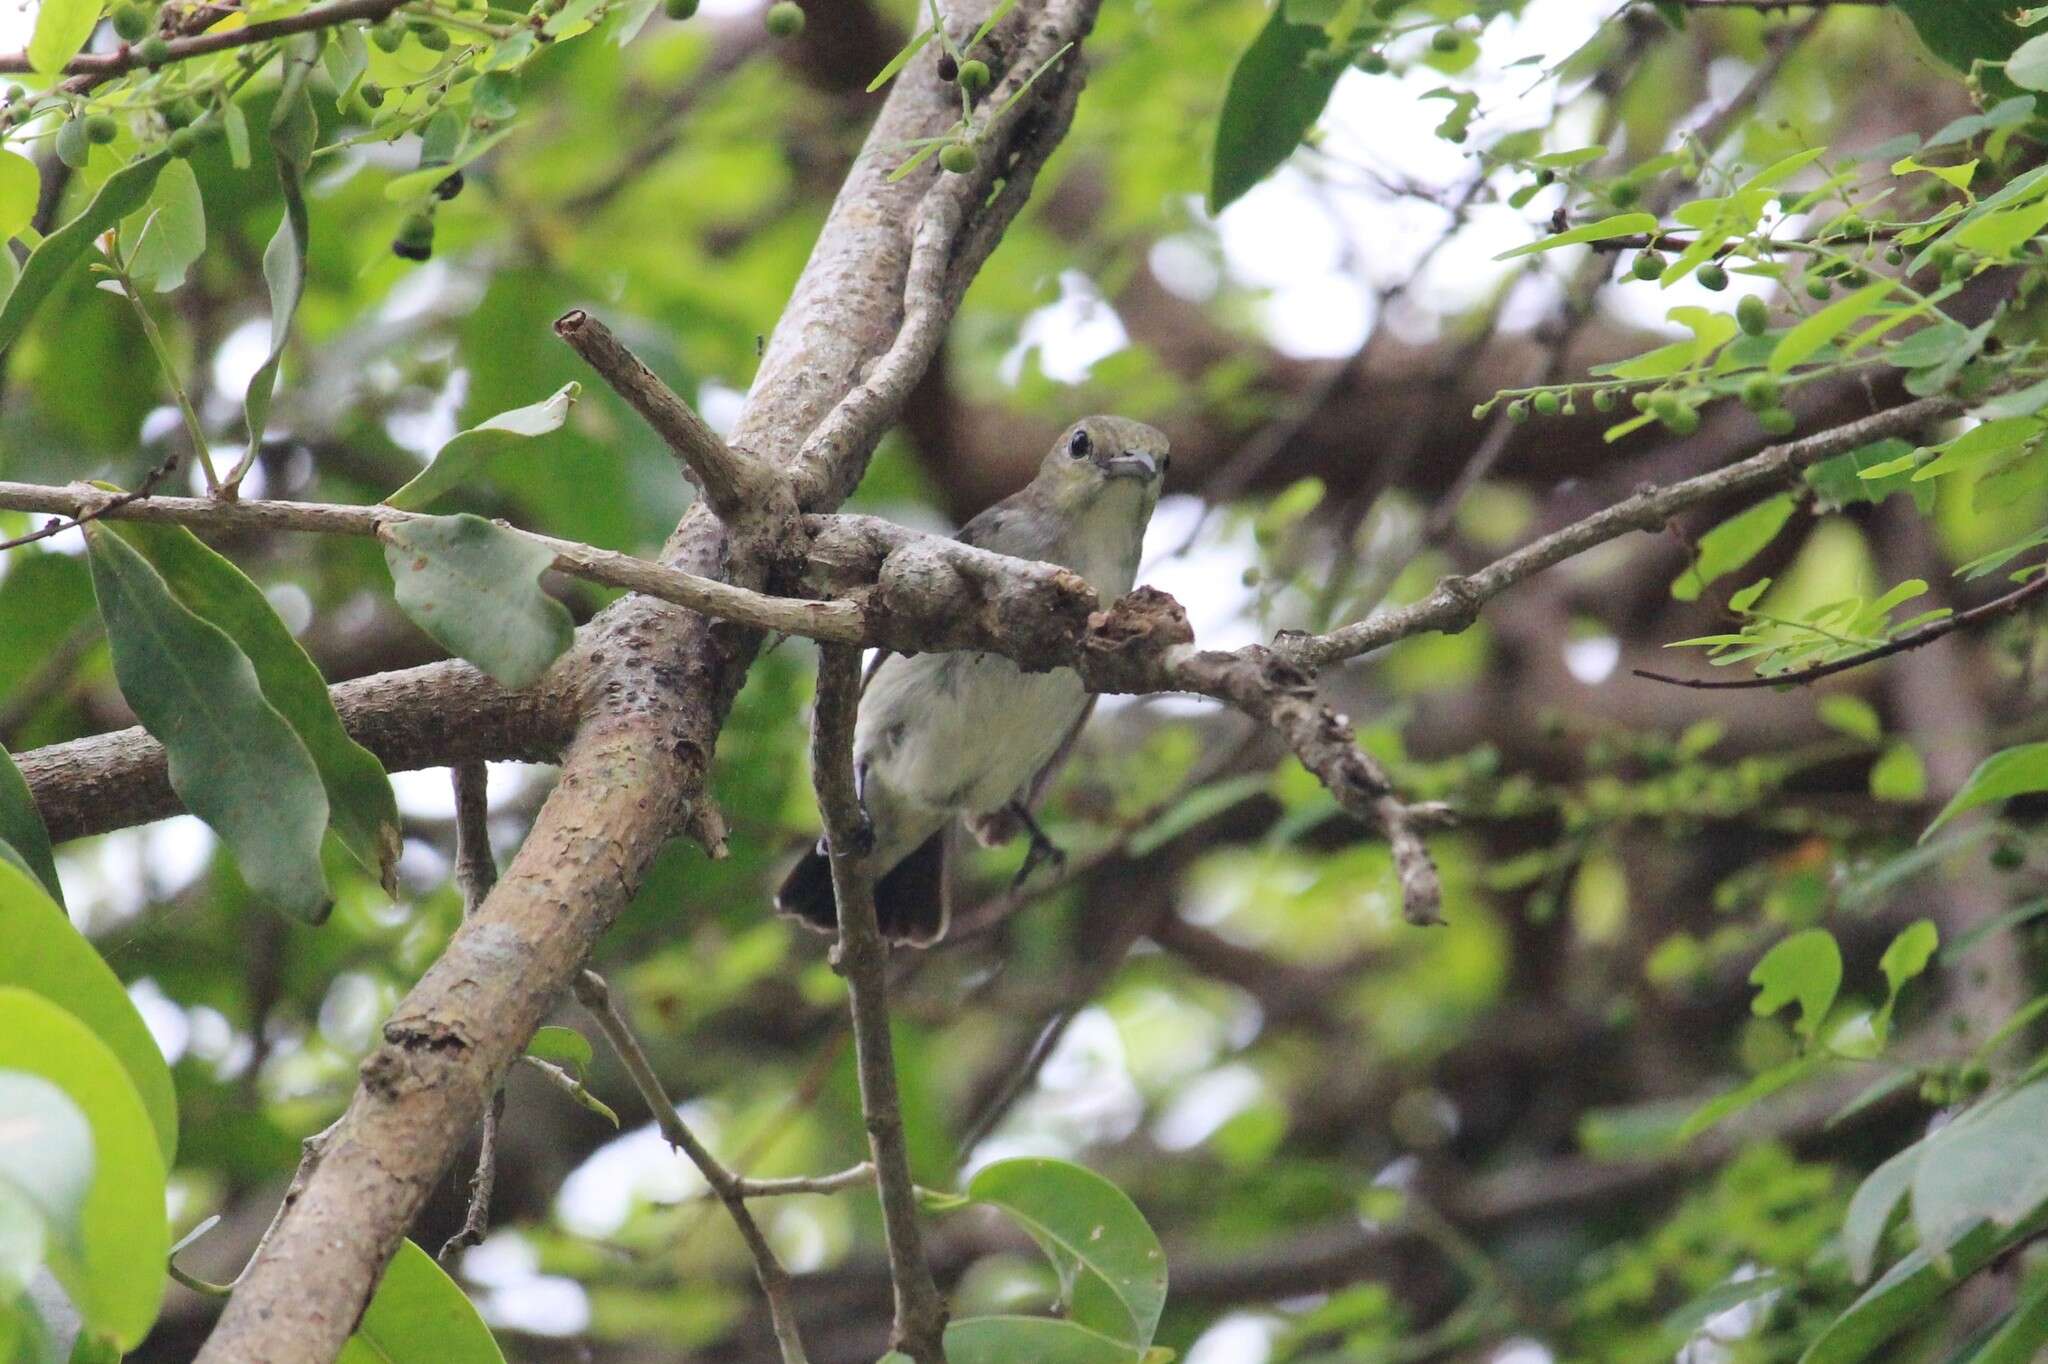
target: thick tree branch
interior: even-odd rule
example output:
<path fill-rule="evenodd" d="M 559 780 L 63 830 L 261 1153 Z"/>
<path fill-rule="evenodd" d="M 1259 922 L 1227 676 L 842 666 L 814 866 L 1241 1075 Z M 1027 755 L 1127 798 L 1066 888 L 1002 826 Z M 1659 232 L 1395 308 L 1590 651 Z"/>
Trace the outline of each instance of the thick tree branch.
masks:
<path fill-rule="evenodd" d="M 403 1002 L 363 1069 L 361 1086 L 321 1165 L 232 1299 L 199 1357 L 201 1364 L 262 1360 L 267 1364 L 325 1364 L 337 1354 L 388 1258 L 508 1066 L 642 879 L 650 862 L 699 802 L 716 737 L 760 639 L 757 634 L 637 595 L 610 608 L 554 672 L 575 679 L 584 710 L 558 784 L 496 889 Z M 908 310 L 909 233 L 937 172 L 890 179 L 894 147 L 947 130 L 958 117 L 957 95 L 922 58 L 898 77 L 768 346 L 731 443 L 784 463 L 891 345 Z M 753 589 L 764 585 L 766 565 L 733 555 L 718 519 L 704 506 L 686 515 L 663 554 L 668 566 Z M 1036 64 L 1088 33 L 1095 0 L 1020 5 L 996 35 L 1021 63 Z M 873 446 L 863 440 L 844 447 L 843 465 L 797 481 L 797 497 L 821 508 L 832 500 L 813 486 L 851 487 Z M 868 420 L 877 434 L 905 395 L 880 394 Z M 1028 102 L 1050 104 L 1064 83 L 1065 69 L 1050 74 Z M 986 154 L 1009 157 L 1008 134 L 997 129 Z"/>
<path fill-rule="evenodd" d="M 820 651 L 812 756 L 817 797 L 826 832 L 840 929 L 832 963 L 846 980 L 850 998 L 859 1086 L 889 1255 L 894 1296 L 893 1346 L 921 1364 L 937 1364 L 944 1359 L 942 1338 L 948 1314 L 927 1261 L 904 1133 L 888 1015 L 887 948 L 878 929 L 872 884 L 858 864 L 873 837 L 856 792 L 852 758 L 854 725 L 860 690 L 860 656 L 857 650 L 829 645 Z"/>

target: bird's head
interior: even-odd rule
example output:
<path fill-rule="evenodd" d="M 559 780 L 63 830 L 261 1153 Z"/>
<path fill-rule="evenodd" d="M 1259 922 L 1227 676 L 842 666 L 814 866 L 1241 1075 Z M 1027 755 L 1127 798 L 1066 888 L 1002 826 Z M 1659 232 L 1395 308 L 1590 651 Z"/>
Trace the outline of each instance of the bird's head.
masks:
<path fill-rule="evenodd" d="M 1034 481 L 1053 505 L 1075 515 L 1108 500 L 1129 501 L 1149 509 L 1156 500 L 1169 463 L 1168 442 L 1164 434 L 1149 425 L 1116 416 L 1100 415 L 1083 418 L 1063 432 L 1043 461 Z"/>

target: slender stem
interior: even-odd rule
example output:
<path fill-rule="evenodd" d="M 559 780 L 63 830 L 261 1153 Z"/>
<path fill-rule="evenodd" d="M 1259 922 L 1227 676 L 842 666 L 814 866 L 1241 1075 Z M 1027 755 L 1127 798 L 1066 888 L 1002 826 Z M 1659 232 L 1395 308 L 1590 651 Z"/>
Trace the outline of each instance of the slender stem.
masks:
<path fill-rule="evenodd" d="M 121 287 L 122 296 L 128 302 L 173 393 L 196 458 L 202 470 L 209 493 L 218 491 L 219 480 L 211 459 L 208 441 L 199 418 L 181 381 L 167 347 L 153 318 L 141 299 L 133 281 L 124 271 L 116 267 L 114 274 Z"/>
<path fill-rule="evenodd" d="M 455 806 L 455 878 L 463 896 L 464 918 L 472 917 L 498 879 L 488 831 L 488 783 L 486 763 L 476 759 L 456 764 L 451 771 Z M 436 1257 L 444 1262 L 458 1251 L 481 1243 L 487 1231 L 497 1168 L 497 1140 L 506 1102 L 503 1084 L 498 1085 L 480 1123 L 478 1155 L 469 1186 L 464 1225 L 443 1244 Z"/>
<path fill-rule="evenodd" d="M 315 31 L 354 21 L 377 22 L 402 7 L 403 0 L 341 0 L 280 18 L 168 41 L 164 65 L 285 36 Z M 110 52 L 75 56 L 64 68 L 65 74 L 102 80 L 147 66 L 133 46 L 125 43 Z M 34 70 L 26 52 L 0 55 L 0 73 L 17 74 Z"/>
<path fill-rule="evenodd" d="M 774 1253 L 745 1202 L 742 1182 L 720 1163 L 681 1119 L 627 1020 L 617 1006 L 604 979 L 586 968 L 576 976 L 572 989 L 603 1032 L 653 1116 L 660 1131 L 672 1146 L 685 1152 L 726 1207 L 754 1259 L 756 1275 L 766 1297 L 783 1364 L 806 1364 L 806 1356 L 796 1322 L 789 1275 Z"/>
<path fill-rule="evenodd" d="M 904 1134 L 888 1016 L 887 947 L 879 933 L 871 883 L 859 865 L 857 851 L 870 835 L 854 789 L 852 741 L 860 681 L 860 653 L 853 648 L 821 647 L 813 742 L 814 779 L 826 829 L 840 927 L 832 964 L 848 981 L 859 1086 L 884 1224 L 895 1302 L 893 1346 L 921 1364 L 944 1364 L 942 1336 L 948 1314 L 927 1262 Z"/>

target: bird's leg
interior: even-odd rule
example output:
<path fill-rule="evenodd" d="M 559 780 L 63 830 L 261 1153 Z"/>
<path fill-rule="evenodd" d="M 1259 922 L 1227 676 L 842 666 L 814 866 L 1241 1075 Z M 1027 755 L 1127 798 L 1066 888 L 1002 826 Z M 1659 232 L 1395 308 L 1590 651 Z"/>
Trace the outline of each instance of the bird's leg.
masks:
<path fill-rule="evenodd" d="M 1006 808 L 1011 815 L 1017 819 L 1027 833 L 1029 844 L 1025 860 L 1013 879 L 1011 887 L 1014 891 L 1023 885 L 1040 864 L 1049 863 L 1056 867 L 1063 867 L 1067 861 L 1065 852 L 1046 835 L 1022 799 L 1010 801 Z"/>
<path fill-rule="evenodd" d="M 863 857 L 874 850 L 876 843 L 874 822 L 866 802 L 866 787 L 867 767 L 865 763 L 855 763 L 853 774 L 858 822 L 851 835 L 847 856 Z"/>

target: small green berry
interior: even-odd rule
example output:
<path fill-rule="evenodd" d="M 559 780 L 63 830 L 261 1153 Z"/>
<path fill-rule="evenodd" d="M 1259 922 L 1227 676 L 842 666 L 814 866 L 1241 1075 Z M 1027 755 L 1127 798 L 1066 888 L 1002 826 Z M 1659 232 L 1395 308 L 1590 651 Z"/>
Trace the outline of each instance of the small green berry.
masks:
<path fill-rule="evenodd" d="M 1870 229 L 1868 223 L 1859 216 L 1852 214 L 1844 217 L 1837 226 L 1837 231 L 1841 236 L 1858 237 L 1868 236 Z"/>
<path fill-rule="evenodd" d="M 946 145 L 939 154 L 939 160 L 943 169 L 953 174 L 969 174 L 979 166 L 979 159 L 971 143 L 960 141 L 954 141 Z"/>
<path fill-rule="evenodd" d="M 1530 406 L 1526 400 L 1516 400 L 1510 404 L 1506 411 L 1506 415 L 1510 421 L 1518 424 L 1526 422 L 1530 415 Z"/>
<path fill-rule="evenodd" d="M 171 50 L 168 42 L 161 35 L 151 34 L 135 45 L 135 52 L 141 61 L 152 68 L 160 66 L 171 59 Z"/>
<path fill-rule="evenodd" d="M 106 145 L 115 140 L 119 130 L 119 126 L 113 117 L 103 114 L 95 114 L 88 117 L 85 122 L 85 134 L 88 141 L 95 145 Z"/>
<path fill-rule="evenodd" d="M 1773 436 L 1789 436 L 1797 429 L 1797 417 L 1791 412 L 1783 408 L 1771 408 L 1756 414 L 1758 423 L 1762 430 Z"/>
<path fill-rule="evenodd" d="M 1596 411 L 1603 413 L 1612 412 L 1617 405 L 1617 395 L 1614 389 L 1598 389 L 1592 396 L 1592 403 Z"/>
<path fill-rule="evenodd" d="M 1640 188 L 1632 182 L 1623 181 L 1612 186 L 1608 192 L 1608 199 L 1613 206 L 1625 209 L 1636 203 L 1640 196 Z"/>
<path fill-rule="evenodd" d="M 373 110 L 381 107 L 385 103 L 386 93 L 381 86 L 373 82 L 363 82 L 358 89 L 358 94 L 365 106 Z"/>
<path fill-rule="evenodd" d="M 1653 395 L 1645 391 L 1639 391 L 1631 395 L 1631 406 L 1639 413 L 1647 413 L 1654 407 Z"/>
<path fill-rule="evenodd" d="M 1534 394 L 1533 405 L 1536 412 L 1544 416 L 1555 416 L 1561 411 L 1561 401 L 1557 393 L 1547 390 Z"/>
<path fill-rule="evenodd" d="M 1666 268 L 1666 261 L 1663 255 L 1654 249 L 1645 249 L 1637 255 L 1632 266 L 1632 273 L 1637 280 L 1650 281 L 1659 279 Z"/>
<path fill-rule="evenodd" d="M 1729 282 L 1729 277 L 1724 267 L 1715 262 L 1708 262 L 1699 267 L 1696 273 L 1696 280 L 1708 290 L 1717 292 L 1727 289 Z"/>
<path fill-rule="evenodd" d="M 1689 437 L 1697 432 L 1701 424 L 1701 419 L 1697 411 L 1689 407 L 1679 405 L 1668 415 L 1660 415 L 1659 420 L 1671 433 L 1680 437 Z"/>
<path fill-rule="evenodd" d="M 142 38 L 150 29 L 150 14 L 139 5 L 124 3 L 113 8 L 111 19 L 115 33 L 124 41 L 132 43 Z"/>
<path fill-rule="evenodd" d="M 957 79 L 960 86 L 970 94 L 977 93 L 991 83 L 992 75 L 987 64 L 979 59 L 970 59 L 960 64 Z"/>
<path fill-rule="evenodd" d="M 2001 841 L 1994 846 L 1990 854 L 1990 865 L 2001 872 L 2013 872 L 2023 867 L 2026 861 L 2025 853 L 2017 844 L 2007 841 Z"/>
<path fill-rule="evenodd" d="M 1377 50 L 1367 50 L 1359 55 L 1354 61 L 1354 65 L 1365 74 L 1376 76 L 1386 74 L 1390 69 L 1390 64 L 1385 56 Z"/>
<path fill-rule="evenodd" d="M 1737 321 L 1742 331 L 1751 336 L 1762 336 L 1769 328 L 1769 309 L 1761 297 L 1754 295 L 1746 295 L 1739 302 L 1737 308 Z"/>
<path fill-rule="evenodd" d="M 1829 299 L 1832 292 L 1830 281 L 1823 277 L 1816 276 L 1808 281 L 1806 289 L 1809 296 L 1817 301 Z"/>
<path fill-rule="evenodd" d="M 1884 255 L 1887 263 L 1896 266 L 1901 265 L 1905 262 L 1906 256 L 1904 248 L 1897 243 L 1893 243 L 1886 248 Z"/>
<path fill-rule="evenodd" d="M 668 18 L 678 21 L 688 20 L 696 14 L 699 6 L 699 0 L 664 0 L 664 11 Z"/>
<path fill-rule="evenodd" d="M 167 148 L 172 156 L 183 159 L 190 156 L 198 144 L 198 136 L 190 127 L 181 127 L 172 131 L 166 143 Z"/>
<path fill-rule="evenodd" d="M 1453 28 L 1440 28 L 1432 35 L 1431 44 L 1433 50 L 1439 53 L 1451 53 L 1458 50 L 1461 40 L 1459 33 Z"/>
<path fill-rule="evenodd" d="M 414 261 L 425 261 L 431 257 L 434 234 L 434 223 L 431 215 L 421 212 L 410 215 L 402 222 L 392 245 L 393 252 L 402 258 Z"/>
<path fill-rule="evenodd" d="M 387 53 L 394 53 L 403 45 L 406 29 L 403 23 L 394 18 L 388 18 L 371 27 L 370 31 L 372 40 L 379 49 Z"/>
<path fill-rule="evenodd" d="M 427 25 L 422 29 L 416 30 L 414 36 L 421 46 L 429 51 L 439 52 L 448 50 L 452 44 L 452 39 L 446 29 L 436 25 Z"/>
<path fill-rule="evenodd" d="M 1546 167 L 1538 170 L 1534 178 L 1538 187 L 1546 188 L 1555 183 L 1556 179 L 1555 171 Z"/>
<path fill-rule="evenodd" d="M 805 29 L 806 17 L 804 9 L 794 0 L 777 0 L 766 12 L 764 21 L 768 32 L 777 38 L 792 38 L 801 34 Z"/>
<path fill-rule="evenodd" d="M 1778 406 L 1780 395 L 1780 387 L 1777 381 L 1769 375 L 1758 374 L 1750 377 L 1743 386 L 1740 397 L 1744 406 L 1755 412 L 1761 412 Z"/>

